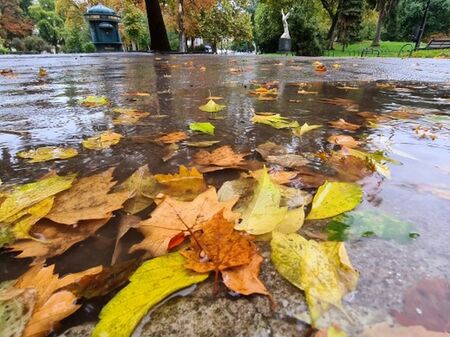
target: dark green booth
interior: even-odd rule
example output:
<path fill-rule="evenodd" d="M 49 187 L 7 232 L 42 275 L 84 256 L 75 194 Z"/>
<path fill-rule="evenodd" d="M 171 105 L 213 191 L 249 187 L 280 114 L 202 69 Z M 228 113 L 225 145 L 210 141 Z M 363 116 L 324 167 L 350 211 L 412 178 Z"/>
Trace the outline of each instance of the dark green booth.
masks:
<path fill-rule="evenodd" d="M 85 15 L 86 20 L 89 22 L 90 31 L 93 42 L 96 48 L 97 52 L 107 52 L 122 51 L 122 44 L 119 33 L 118 24 L 120 22 L 120 18 L 115 11 L 101 4 L 99 4 L 90 8 Z"/>

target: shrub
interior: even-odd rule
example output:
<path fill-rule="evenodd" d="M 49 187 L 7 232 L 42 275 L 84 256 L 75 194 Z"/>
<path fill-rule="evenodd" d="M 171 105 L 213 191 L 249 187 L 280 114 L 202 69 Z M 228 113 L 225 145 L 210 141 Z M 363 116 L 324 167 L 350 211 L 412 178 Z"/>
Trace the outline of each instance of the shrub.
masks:
<path fill-rule="evenodd" d="M 91 42 L 86 42 L 88 43 L 84 43 L 82 48 L 83 52 L 88 53 L 92 53 L 96 52 L 96 48 L 94 44 Z"/>
<path fill-rule="evenodd" d="M 41 53 L 45 51 L 51 51 L 51 46 L 42 38 L 41 37 L 32 35 L 33 36 L 28 36 L 23 39 L 23 40 L 25 46 L 25 50 L 28 52 L 36 52 Z"/>

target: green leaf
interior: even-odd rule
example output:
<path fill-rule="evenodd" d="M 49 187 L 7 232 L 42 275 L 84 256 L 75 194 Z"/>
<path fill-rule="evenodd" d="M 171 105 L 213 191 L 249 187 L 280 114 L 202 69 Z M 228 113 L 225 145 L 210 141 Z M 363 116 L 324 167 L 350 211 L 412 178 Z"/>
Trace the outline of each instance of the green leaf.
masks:
<path fill-rule="evenodd" d="M 308 123 L 304 123 L 301 127 L 294 128 L 293 131 L 294 135 L 299 136 L 301 136 L 307 132 L 311 131 L 318 128 L 322 127 L 322 125 L 309 125 Z"/>
<path fill-rule="evenodd" d="M 208 122 L 196 122 L 194 123 L 190 123 L 189 128 L 193 131 L 197 131 L 212 135 L 214 135 L 214 132 L 215 126 Z"/>
<path fill-rule="evenodd" d="M 415 231 L 415 225 L 411 223 L 403 221 L 389 214 L 378 211 L 372 211 L 354 211 L 342 214 L 332 219 L 327 223 L 326 230 L 328 234 L 328 239 L 334 241 L 340 241 L 355 240 L 364 237 L 369 237 L 373 236 L 388 240 L 392 239 L 405 244 L 418 235 Z"/>
<path fill-rule="evenodd" d="M 199 274 L 188 270 L 184 267 L 185 259 L 178 253 L 173 253 L 152 259 L 142 264 L 130 278 L 130 283 L 123 289 L 104 307 L 100 313 L 100 320 L 93 332 L 91 337 L 129 337 L 141 320 L 151 308 L 170 295 L 175 292 L 191 285 L 201 282 L 207 278 L 209 274 Z"/>
<path fill-rule="evenodd" d="M 199 109 L 206 112 L 213 113 L 218 112 L 222 110 L 226 107 L 225 105 L 217 104 L 214 100 L 210 99 L 207 104 L 200 106 Z"/>
<path fill-rule="evenodd" d="M 351 210 L 357 206 L 362 200 L 362 189 L 357 183 L 335 182 L 328 182 L 328 181 L 318 188 L 316 195 L 314 197 L 311 210 L 307 217 L 308 220 L 328 218 Z"/>
<path fill-rule="evenodd" d="M 274 114 L 276 115 L 254 115 L 251 120 L 254 123 L 266 124 L 277 129 L 288 128 L 294 128 L 299 127 L 299 123 L 297 121 L 293 121 L 287 118 L 283 117 L 279 114 Z"/>
<path fill-rule="evenodd" d="M 278 272 L 292 284 L 305 292 L 306 300 L 309 308 L 311 319 L 311 323 L 314 327 L 318 319 L 329 307 L 330 304 L 335 306 L 341 308 L 341 299 L 346 293 L 355 289 L 358 279 L 358 273 L 351 265 L 349 260 L 343 243 L 335 242 L 324 242 L 318 243 L 312 240 L 307 240 L 296 233 L 286 234 L 275 231 L 272 234 L 271 246 L 272 250 L 271 258 L 274 265 Z"/>

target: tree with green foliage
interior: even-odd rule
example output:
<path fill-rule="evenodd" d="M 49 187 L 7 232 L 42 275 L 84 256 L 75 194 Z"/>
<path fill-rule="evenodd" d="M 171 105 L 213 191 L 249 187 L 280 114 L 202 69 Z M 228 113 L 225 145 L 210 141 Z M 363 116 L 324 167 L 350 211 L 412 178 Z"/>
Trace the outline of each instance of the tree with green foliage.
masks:
<path fill-rule="evenodd" d="M 29 14 L 35 23 L 39 33 L 39 36 L 49 43 L 54 47 L 56 53 L 58 53 L 58 48 L 59 44 L 63 42 L 63 34 L 64 22 L 62 18 L 55 12 L 55 4 L 54 0 L 40 0 L 34 4 L 29 7 Z"/>
<path fill-rule="evenodd" d="M 147 28 L 147 22 L 146 15 L 137 7 L 132 3 L 132 2 L 128 1 L 125 3 L 125 7 L 122 14 L 122 23 L 124 26 L 124 34 L 125 32 L 124 40 L 129 41 L 131 45 L 131 49 L 134 51 L 139 50 L 147 50 L 148 46 L 149 36 Z"/>
<path fill-rule="evenodd" d="M 346 0 L 342 2 L 342 7 L 340 10 L 340 14 L 338 26 L 338 39 L 341 43 L 344 49 L 348 44 L 360 41 L 360 37 L 361 25 L 363 16 L 364 8 L 364 0 Z"/>
<path fill-rule="evenodd" d="M 376 31 L 373 41 L 371 45 L 373 47 L 379 47 L 380 45 L 382 28 L 385 20 L 393 9 L 394 9 L 398 2 L 398 0 L 376 0 L 375 7 L 379 14 Z M 373 0 L 370 2 L 373 3 Z"/>

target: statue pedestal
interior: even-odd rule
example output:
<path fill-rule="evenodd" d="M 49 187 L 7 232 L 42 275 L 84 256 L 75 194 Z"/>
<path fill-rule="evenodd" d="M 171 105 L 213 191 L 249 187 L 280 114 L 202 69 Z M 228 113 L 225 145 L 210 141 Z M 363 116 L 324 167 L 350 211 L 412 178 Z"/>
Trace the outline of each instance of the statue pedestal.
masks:
<path fill-rule="evenodd" d="M 283 53 L 290 53 L 292 49 L 292 45 L 291 41 L 293 41 L 289 38 L 280 38 L 279 41 L 278 52 Z"/>

